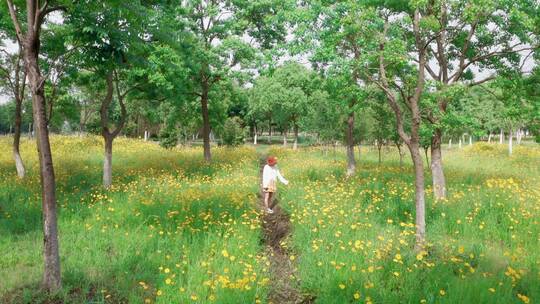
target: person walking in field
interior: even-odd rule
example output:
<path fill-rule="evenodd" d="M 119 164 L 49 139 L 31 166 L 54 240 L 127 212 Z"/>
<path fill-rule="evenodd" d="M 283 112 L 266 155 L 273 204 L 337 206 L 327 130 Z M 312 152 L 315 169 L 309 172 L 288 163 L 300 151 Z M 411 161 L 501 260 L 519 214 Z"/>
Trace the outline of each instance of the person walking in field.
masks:
<path fill-rule="evenodd" d="M 264 167 L 263 172 L 263 183 L 264 201 L 264 205 L 265 211 L 271 214 L 274 212 L 269 206 L 274 194 L 277 190 L 277 179 L 284 184 L 286 185 L 290 182 L 284 178 L 279 171 L 277 167 L 277 158 L 273 156 L 269 156 L 267 159 L 267 163 Z"/>

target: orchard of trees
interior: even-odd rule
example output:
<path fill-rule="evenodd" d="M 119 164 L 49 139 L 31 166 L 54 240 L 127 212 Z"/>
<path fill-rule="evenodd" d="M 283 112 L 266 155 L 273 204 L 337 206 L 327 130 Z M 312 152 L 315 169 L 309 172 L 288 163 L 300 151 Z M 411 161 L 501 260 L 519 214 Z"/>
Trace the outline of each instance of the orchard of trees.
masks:
<path fill-rule="evenodd" d="M 57 223 L 57 206 L 54 164 L 49 138 L 51 133 L 98 134 L 103 138 L 103 186 L 108 189 L 113 183 L 115 139 L 119 136 L 136 137 L 155 141 L 168 148 L 179 145 L 202 144 L 204 161 L 212 163 L 212 150 L 215 145 L 264 144 L 276 141 L 296 149 L 303 143 L 333 146 L 337 144 L 346 147 L 348 176 L 356 175 L 360 145 L 374 145 L 379 151 L 388 146 L 397 146 L 401 159 L 410 156 L 414 170 L 416 215 L 416 248 L 421 251 L 426 239 L 425 171 L 431 171 L 434 200 L 448 198 L 442 145 L 454 147 L 477 141 L 508 144 L 508 153 L 512 154 L 512 146 L 527 141 L 540 141 L 540 2 L 533 0 L 506 1 L 502 0 L 320 1 L 256 0 L 120 1 L 4 0 L 0 5 L 0 87 L 4 101 L 0 106 L 0 133 L 13 135 L 12 152 L 18 177 L 25 179 L 25 161 L 19 153 L 20 137 L 35 138 L 39 155 L 42 193 L 45 272 L 42 283 L 50 291 L 61 287 Z"/>

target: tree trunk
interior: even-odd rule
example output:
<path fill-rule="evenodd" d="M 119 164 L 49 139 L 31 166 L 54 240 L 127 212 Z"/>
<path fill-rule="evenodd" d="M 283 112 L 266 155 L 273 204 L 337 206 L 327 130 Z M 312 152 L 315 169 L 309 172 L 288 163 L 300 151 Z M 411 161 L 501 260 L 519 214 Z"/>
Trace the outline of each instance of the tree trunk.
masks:
<path fill-rule="evenodd" d="M 28 138 L 31 139 L 34 137 L 32 135 L 33 131 L 33 124 L 31 123 L 29 123 L 28 132 Z"/>
<path fill-rule="evenodd" d="M 446 198 L 446 180 L 444 176 L 444 173 L 442 161 L 442 151 L 441 147 L 442 139 L 442 130 L 436 130 L 431 139 L 431 173 L 433 181 L 433 197 L 437 200 Z"/>
<path fill-rule="evenodd" d="M 423 148 L 426 160 L 426 167 L 428 167 L 429 169 L 430 166 L 428 154 L 428 149 L 430 148 Z"/>
<path fill-rule="evenodd" d="M 519 129 L 518 130 L 516 133 L 517 144 L 520 145 L 521 143 L 522 135 L 522 131 L 523 130 Z"/>
<path fill-rule="evenodd" d="M 389 104 L 394 112 L 396 120 L 397 131 L 400 137 L 406 144 L 409 148 L 414 167 L 415 175 L 415 193 L 416 215 L 416 239 L 415 250 L 418 252 L 424 249 L 425 245 L 425 201 L 424 180 L 423 161 L 419 149 L 420 138 L 419 133 L 422 119 L 419 104 L 422 92 L 424 91 L 425 77 L 425 68 L 427 61 L 425 42 L 422 38 L 420 32 L 420 9 L 414 10 L 413 29 L 415 36 L 418 53 L 418 74 L 416 87 L 413 94 L 406 97 L 411 113 L 411 118 L 410 135 L 407 134 L 404 127 L 403 114 L 386 76 L 386 67 L 383 53 L 385 49 L 385 40 L 382 40 L 379 45 L 379 76 L 381 80 L 379 84 L 384 90 Z M 385 37 L 388 29 L 388 21 L 384 25 L 383 37 Z"/>
<path fill-rule="evenodd" d="M 433 135 L 431 143 L 431 164 L 432 180 L 434 199 L 437 200 L 446 198 L 446 185 L 444 172 L 443 168 L 442 157 L 442 150 L 441 146 L 442 140 L 442 132 L 440 129 L 436 129 Z"/>
<path fill-rule="evenodd" d="M 287 134 L 284 130 L 283 135 L 283 147 L 287 147 Z"/>
<path fill-rule="evenodd" d="M 269 131 L 268 140 L 268 144 L 271 144 L 272 130 L 272 121 L 270 118 L 269 123 Z"/>
<path fill-rule="evenodd" d="M 502 129 L 500 131 L 499 140 L 499 144 L 503 144 L 504 140 L 504 133 Z"/>
<path fill-rule="evenodd" d="M 492 136 L 492 132 L 490 131 L 489 130 L 488 139 L 488 143 L 491 143 Z"/>
<path fill-rule="evenodd" d="M 460 150 L 462 147 L 462 138 L 459 139 L 459 143 L 458 146 Z"/>
<path fill-rule="evenodd" d="M 112 183 L 112 152 L 113 142 L 114 138 L 110 136 L 104 136 L 104 144 L 105 142 L 104 150 L 104 154 L 103 177 L 103 184 L 104 188 L 108 189 L 111 187 Z"/>
<path fill-rule="evenodd" d="M 424 178 L 424 174 L 423 161 L 420 153 L 418 144 L 412 143 L 409 147 L 413 163 L 415 174 L 415 193 L 416 215 L 416 243 L 415 247 L 416 251 L 422 250 L 425 242 L 425 201 Z"/>
<path fill-rule="evenodd" d="M 298 136 L 299 128 L 297 124 L 295 124 L 294 127 L 294 137 L 293 150 L 297 150 L 298 146 Z"/>
<path fill-rule="evenodd" d="M 39 47 L 40 43 L 39 38 L 39 33 L 29 32 L 25 44 L 25 60 L 32 97 L 33 113 L 37 136 L 37 147 L 39 156 L 40 168 L 40 176 L 42 188 L 43 225 L 44 237 L 44 267 L 43 284 L 45 289 L 51 291 L 55 291 L 61 288 L 61 278 L 58 237 L 55 186 L 55 177 L 51 150 L 47 125 L 46 108 L 44 89 L 44 83 L 38 63 Z"/>
<path fill-rule="evenodd" d="M 15 121 L 14 131 L 13 152 L 13 156 L 15 161 L 17 173 L 18 177 L 21 179 L 25 177 L 25 169 L 24 164 L 20 155 L 20 141 L 21 129 L 22 119 L 21 115 L 22 109 L 22 99 L 16 98 Z"/>
<path fill-rule="evenodd" d="M 509 140 L 508 149 L 509 155 L 512 155 L 513 145 L 513 130 L 510 129 L 509 132 Z"/>
<path fill-rule="evenodd" d="M 82 137 L 83 131 L 83 125 L 82 120 L 79 124 L 79 137 Z"/>
<path fill-rule="evenodd" d="M 361 149 L 361 145 L 359 142 L 357 149 L 358 147 L 358 159 L 361 160 L 361 154 L 362 156 Z"/>
<path fill-rule="evenodd" d="M 120 81 L 117 70 L 112 70 L 107 75 L 106 79 L 107 89 L 107 93 L 101 104 L 100 112 L 102 132 L 101 132 L 104 139 L 104 147 L 105 151 L 104 155 L 103 176 L 103 185 L 105 189 L 109 189 L 112 184 L 112 151 L 113 141 L 121 131 L 125 123 L 127 116 L 127 111 L 123 99 L 126 93 L 122 94 L 120 92 L 119 83 Z M 109 120 L 108 111 L 113 99 L 113 93 L 116 82 L 117 99 L 121 109 L 121 115 L 119 120 L 115 129 L 111 131 L 108 126 Z"/>
<path fill-rule="evenodd" d="M 472 146 L 472 135 L 469 135 L 469 146 Z"/>
<path fill-rule="evenodd" d="M 403 153 L 401 147 L 401 145 L 400 144 L 396 144 L 397 150 L 398 148 L 399 158 L 399 162 L 401 168 L 403 165 Z"/>
<path fill-rule="evenodd" d="M 449 139 L 449 143 L 448 146 L 449 144 L 449 149 L 453 148 L 452 147 L 452 138 Z"/>
<path fill-rule="evenodd" d="M 377 142 L 378 156 L 378 164 L 380 165 L 382 162 L 381 152 L 382 146 L 379 142 Z"/>
<path fill-rule="evenodd" d="M 356 162 L 354 154 L 354 139 L 353 135 L 354 127 L 354 113 L 350 113 L 348 116 L 347 123 L 346 135 L 347 145 L 347 176 L 351 176 L 354 175 L 356 168 Z"/>
<path fill-rule="evenodd" d="M 201 105 L 203 120 L 203 138 L 204 154 L 204 158 L 206 162 L 211 162 L 210 139 L 210 123 L 208 109 L 208 105 L 209 97 L 208 99 L 209 88 L 207 82 L 203 82 L 202 87 L 203 88 L 201 98 Z"/>
<path fill-rule="evenodd" d="M 253 144 L 256 145 L 257 145 L 258 134 L 257 133 L 257 128 L 255 124 L 254 129 L 254 133 Z"/>

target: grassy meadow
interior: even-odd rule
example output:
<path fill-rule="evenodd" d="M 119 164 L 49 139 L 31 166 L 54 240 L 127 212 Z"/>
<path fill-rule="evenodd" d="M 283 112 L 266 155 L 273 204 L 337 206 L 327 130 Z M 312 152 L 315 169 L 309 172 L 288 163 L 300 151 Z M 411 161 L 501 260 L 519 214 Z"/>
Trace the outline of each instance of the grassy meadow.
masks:
<path fill-rule="evenodd" d="M 278 156 L 282 173 L 292 183 L 278 186 L 280 205 L 289 213 L 293 228 L 291 236 L 283 242 L 296 269 L 296 277 L 303 293 L 312 295 L 317 303 L 535 303 L 540 300 L 540 147 L 533 145 L 516 146 L 510 158 L 504 145 L 481 143 L 459 149 L 444 150 L 444 156 L 449 192 L 448 201 L 431 200 L 430 175 L 426 176 L 428 248 L 418 254 L 412 250 L 414 243 L 414 198 L 413 175 L 408 162 L 400 168 L 397 151 L 385 151 L 382 164 L 378 164 L 376 150 L 363 146 L 356 177 L 345 178 L 345 151 L 327 152 L 319 148 L 303 148 L 298 151 L 273 147 L 212 148 L 214 160 L 211 165 L 204 164 L 201 147 L 182 147 L 166 150 L 156 144 L 132 139 L 118 138 L 113 145 L 113 188 L 107 192 L 101 188 L 102 160 L 102 141 L 100 137 L 52 136 L 52 147 L 56 174 L 63 290 L 59 295 L 47 296 L 38 291 L 42 270 L 42 235 L 39 178 L 35 142 L 23 139 L 22 156 L 28 171 L 27 179 L 17 180 L 11 153 L 11 137 L 0 137 L 0 198 L 0 303 L 266 303 L 271 279 L 268 253 L 261 242 L 261 215 L 258 208 L 259 158 L 269 152 Z"/>

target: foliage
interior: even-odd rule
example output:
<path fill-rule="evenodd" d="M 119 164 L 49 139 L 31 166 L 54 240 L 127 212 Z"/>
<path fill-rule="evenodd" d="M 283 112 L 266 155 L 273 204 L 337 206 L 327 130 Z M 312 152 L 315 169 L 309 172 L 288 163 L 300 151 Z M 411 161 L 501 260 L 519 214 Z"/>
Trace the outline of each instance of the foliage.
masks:
<path fill-rule="evenodd" d="M 243 126 L 243 123 L 241 119 L 237 117 L 232 117 L 227 119 L 224 125 L 223 130 L 221 135 L 222 139 L 224 145 L 231 146 L 235 146 L 242 145 L 245 139 L 246 131 Z"/>
<path fill-rule="evenodd" d="M 290 213 L 294 232 L 284 244 L 290 251 L 303 292 L 313 295 L 321 302 L 346 302 L 356 300 L 378 302 L 462 301 L 519 303 L 518 294 L 534 300 L 540 297 L 535 239 L 539 231 L 534 222 L 538 215 L 538 192 L 534 186 L 538 183 L 540 150 L 538 146 L 518 147 L 510 158 L 501 146 L 484 144 L 446 152 L 450 195 L 447 202 L 428 202 L 431 247 L 419 256 L 414 250 L 413 176 L 411 171 L 398 167 L 397 153 L 393 151 L 384 156 L 384 164 L 378 166 L 376 152 L 364 149 L 361 174 L 353 178 L 341 178 L 346 156 L 340 150 L 336 160 L 315 148 L 293 152 L 289 149 L 271 149 L 280 158 L 280 168 L 292 184 L 279 190 L 280 205 Z M 259 178 L 259 157 L 252 148 L 214 148 L 216 161 L 209 165 L 202 162 L 200 147 L 164 149 L 153 143 L 119 137 L 115 150 L 118 182 L 109 192 L 101 189 L 100 176 L 102 140 L 96 136 L 78 137 L 52 136 L 52 145 L 57 157 L 59 225 L 63 255 L 64 290 L 56 296 L 56 301 L 72 302 L 99 301 L 160 303 L 210 301 L 231 303 L 265 301 L 270 284 L 269 258 L 260 242 L 260 218 L 256 206 Z M 35 245 L 41 238 L 40 202 L 32 198 L 40 192 L 34 143 L 23 137 L 21 154 L 29 164 L 28 180 L 14 179 L 15 172 L 10 154 L 0 154 L 0 274 L 4 279 L 0 289 L 2 303 L 38 302 L 54 300 L 37 292 L 37 286 L 26 283 L 39 281 L 42 262 Z M 10 137 L 0 137 L 0 148 L 7 151 L 10 146 Z"/>

